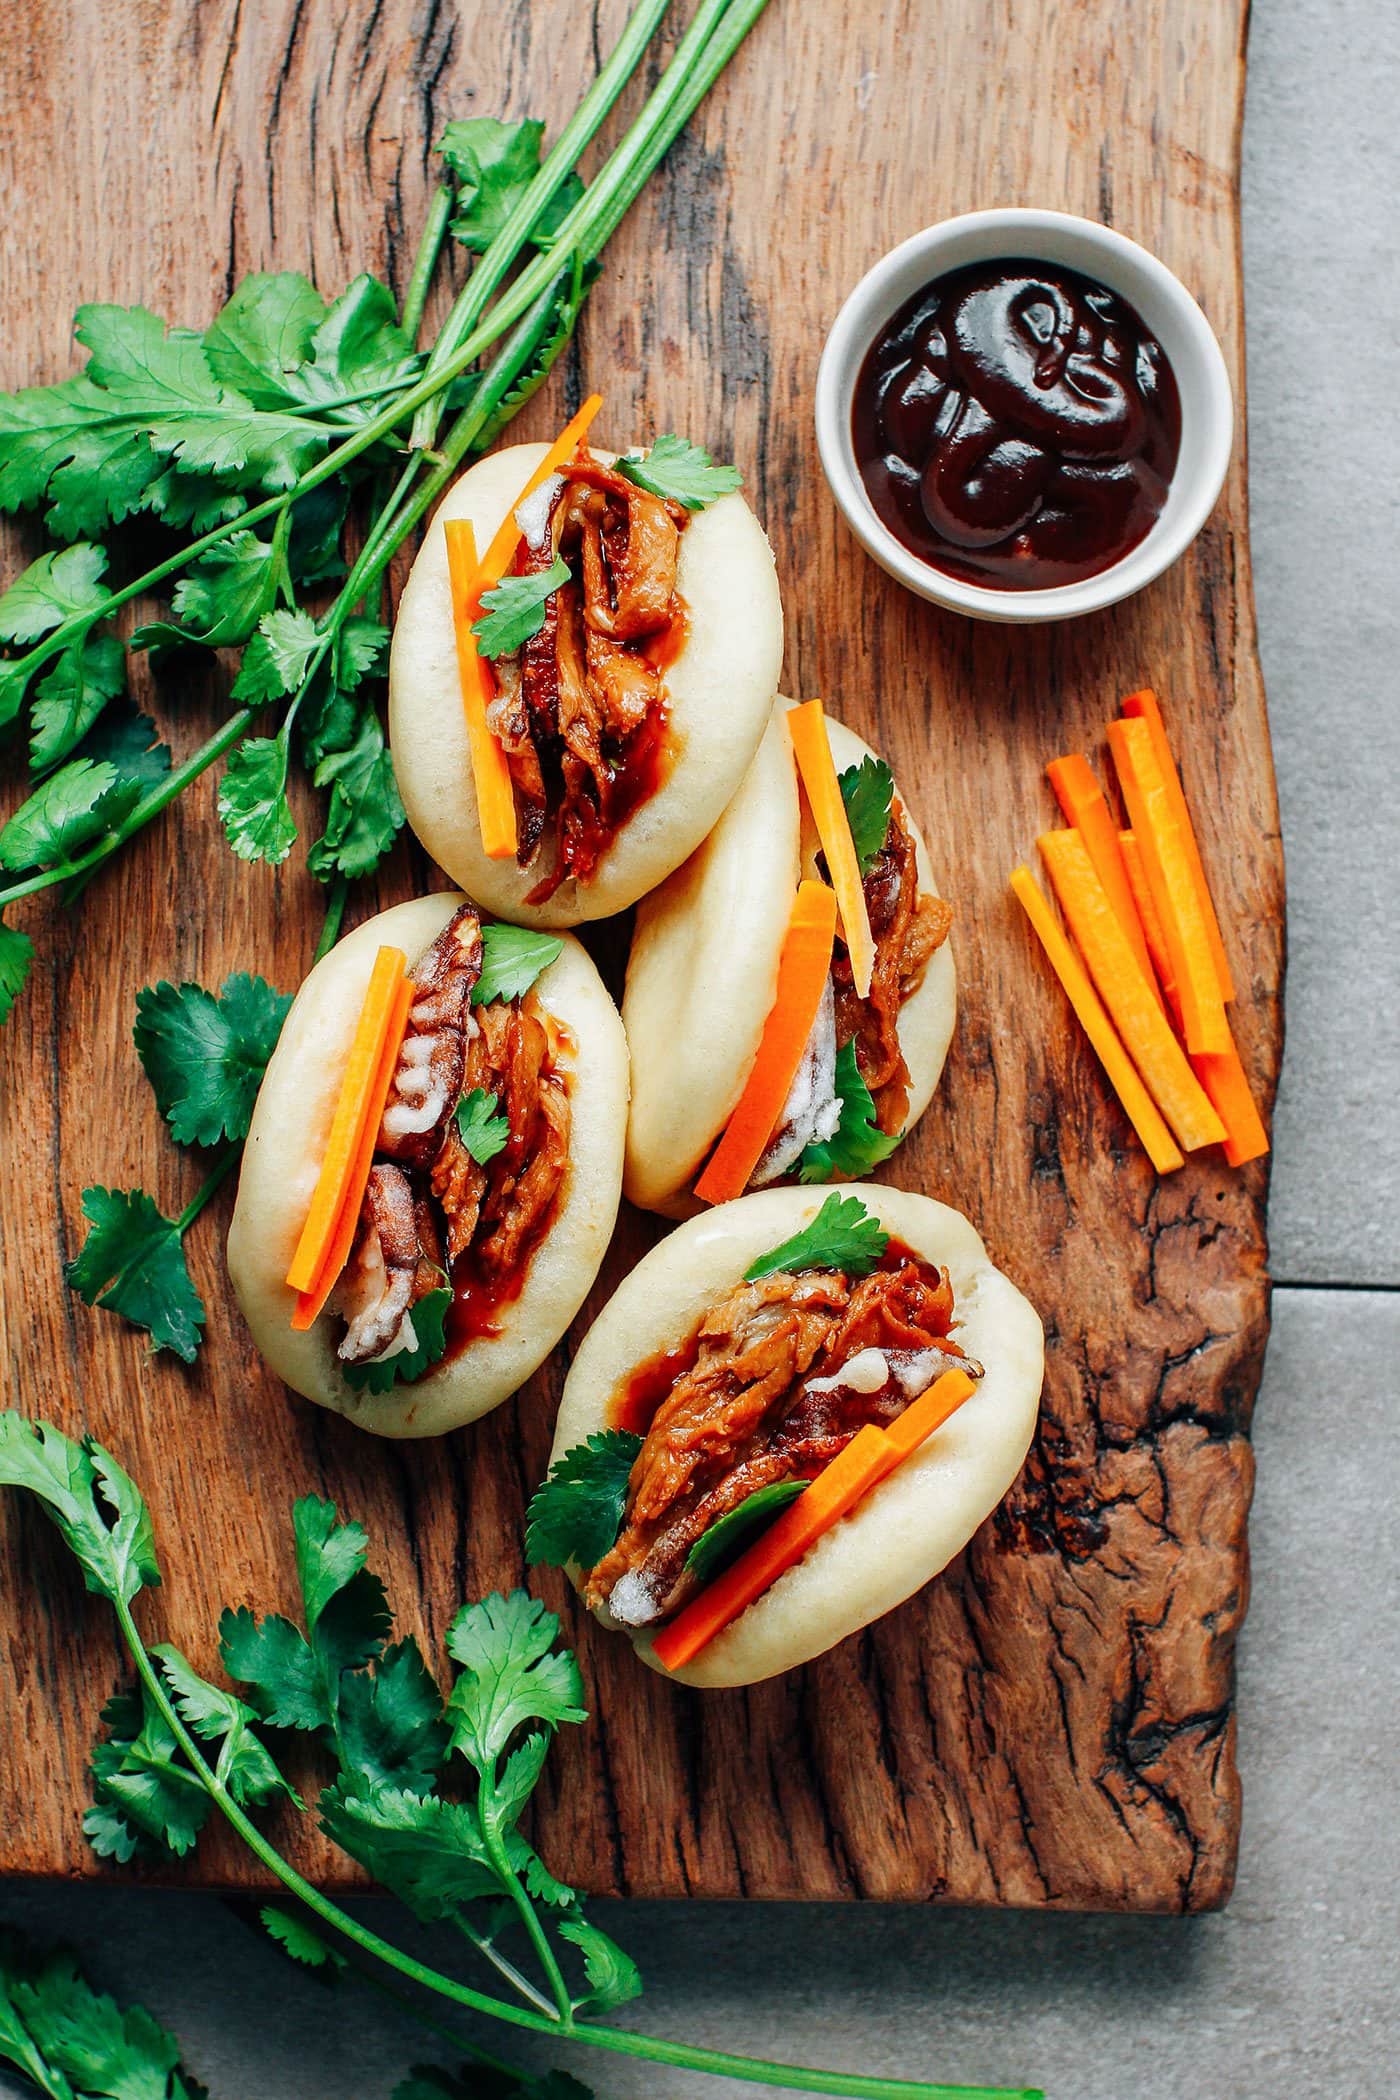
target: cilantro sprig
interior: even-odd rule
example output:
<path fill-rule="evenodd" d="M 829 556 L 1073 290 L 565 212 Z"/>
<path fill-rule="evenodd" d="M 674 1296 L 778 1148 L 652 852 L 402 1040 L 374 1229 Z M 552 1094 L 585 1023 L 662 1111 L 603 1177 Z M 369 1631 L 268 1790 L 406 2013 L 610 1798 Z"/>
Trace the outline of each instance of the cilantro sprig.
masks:
<path fill-rule="evenodd" d="M 86 305 L 76 315 L 82 368 L 56 384 L 0 397 L 0 512 L 34 512 L 48 544 L 0 598 L 0 726 L 29 709 L 31 765 L 43 784 L 1 830 L 0 1022 L 14 1006 L 33 959 L 32 944 L 3 919 L 13 906 L 51 886 L 84 883 L 211 766 L 226 765 L 217 804 L 231 850 L 244 861 L 285 862 L 299 837 L 288 785 L 299 766 L 326 798 L 324 829 L 308 850 L 311 872 L 336 887 L 373 871 L 405 823 L 382 728 L 383 647 L 367 656 L 352 635 L 382 633 L 386 571 L 464 464 L 491 444 L 546 378 L 571 336 L 611 234 L 755 20 L 765 0 L 704 0 L 627 130 L 585 191 L 577 164 L 646 55 L 666 0 L 639 0 L 611 55 L 546 154 L 540 122 L 474 118 L 448 126 L 439 143 L 441 178 L 427 214 L 400 307 L 387 286 L 362 273 L 330 300 L 298 271 L 248 276 L 202 330 L 174 325 L 142 306 Z M 83 749 L 125 691 L 128 651 L 242 651 L 227 720 L 163 776 Z M 653 448 L 652 471 L 673 475 L 676 501 L 707 501 L 716 471 L 676 439 Z M 435 341 L 417 344 L 431 288 L 449 243 L 473 261 Z M 167 610 L 122 641 L 124 607 L 163 596 Z M 154 520 L 174 547 L 150 566 L 144 534 Z"/>
<path fill-rule="evenodd" d="M 79 1252 L 66 1264 L 66 1282 L 86 1303 L 116 1313 L 148 1334 L 153 1351 L 169 1350 L 187 1363 L 195 1361 L 205 1326 L 206 1310 L 191 1278 L 184 1250 L 185 1236 L 236 1166 L 261 1081 L 291 1003 L 259 977 L 235 972 L 217 995 L 197 984 L 160 982 L 138 993 L 134 1042 L 161 1111 L 177 1144 L 218 1149 L 201 1186 L 178 1216 L 168 1218 L 144 1190 L 89 1187 L 82 1192 L 82 1213 L 90 1228 Z"/>
<path fill-rule="evenodd" d="M 836 1060 L 835 1091 L 841 1105 L 838 1127 L 830 1140 L 815 1140 L 802 1152 L 798 1178 L 805 1183 L 822 1183 L 838 1176 L 848 1179 L 860 1179 L 894 1152 L 901 1139 L 883 1132 L 877 1123 L 873 1098 L 859 1070 L 854 1041 L 841 1046 Z"/>
<path fill-rule="evenodd" d="M 839 1270 L 848 1275 L 864 1275 L 875 1268 L 885 1253 L 890 1237 L 857 1197 L 829 1195 L 809 1225 L 750 1264 L 744 1273 L 745 1281 L 756 1281 L 773 1273 L 794 1272 L 817 1268 Z"/>
<path fill-rule="evenodd" d="M 548 569 L 528 574 L 508 576 L 481 598 L 483 612 L 472 628 L 480 655 L 492 660 L 517 650 L 543 629 L 548 601 L 569 578 L 568 564 L 558 555 Z"/>
<path fill-rule="evenodd" d="M 479 976 L 470 996 L 474 1006 L 522 997 L 564 951 L 561 938 L 501 922 L 488 922 L 482 926 L 483 959 Z"/>
<path fill-rule="evenodd" d="M 283 1888 L 263 1920 L 278 1949 L 305 1964 L 341 1975 L 345 1948 L 439 2002 L 550 2037 L 679 2068 L 865 2100 L 1037 2100 L 1040 2095 L 954 2088 L 764 2062 L 599 2023 L 642 1989 L 635 1963 L 594 1921 L 577 1891 L 554 1874 L 520 1827 L 557 1733 L 586 1720 L 577 1660 L 560 1645 L 558 1617 L 522 1590 L 462 1606 L 446 1634 L 451 1676 L 445 1692 L 415 1641 L 393 1640 L 388 1598 L 368 1564 L 368 1538 L 330 1503 L 307 1497 L 292 1511 L 300 1619 L 230 1609 L 220 1623 L 220 1659 L 233 1684 L 209 1680 L 174 1646 L 147 1646 L 134 1611 L 143 1591 L 161 1581 L 151 1514 L 137 1485 L 99 1444 L 0 1413 L 0 1484 L 32 1496 L 56 1526 L 91 1591 L 109 1602 L 136 1673 L 137 1689 L 109 1703 L 93 1761 L 94 1801 L 85 1821 L 91 1843 L 117 1860 L 188 1854 L 216 1812 Z M 0 1956 L 0 2053 L 61 2100 L 79 2091 L 99 2099 L 199 2100 L 177 2069 L 178 2050 L 145 2016 L 119 2014 L 64 1975 L 35 1997 L 28 1974 Z M 278 1803 L 293 1816 L 315 1814 L 322 1830 L 423 1922 L 447 1927 L 511 1994 L 501 1998 L 400 1948 L 305 1880 L 253 1818 Z M 537 2100 L 588 2099 L 557 2074 L 526 2079 L 464 2042 L 462 2052 Z M 281 1769 L 281 1736 L 288 1731 L 321 1761 L 315 1801 L 304 1801 Z M 417 2072 L 400 2094 L 451 2100 L 465 2088 L 445 2074 Z M 68 2043 L 90 2051 L 82 2072 L 59 2057 Z M 63 2004 L 62 2034 L 44 2016 Z M 115 2075 L 138 2064 L 145 2083 Z M 102 2049 L 114 2075 L 92 2069 Z"/>
<path fill-rule="evenodd" d="M 122 2007 L 90 1984 L 67 1951 L 42 1953 L 12 1932 L 0 1936 L 0 2061 L 14 2067 L 37 2091 L 58 2100 L 160 2100 L 209 2100 L 205 2090 L 180 2064 L 180 2043 L 141 2005 Z"/>
<path fill-rule="evenodd" d="M 615 1544 L 622 1522 L 630 1473 L 644 1440 L 633 1432 L 613 1429 L 597 1432 L 559 1456 L 531 1500 L 527 1510 L 526 1558 L 529 1565 L 594 1567 Z"/>
<path fill-rule="evenodd" d="M 885 760 L 867 756 L 859 765 L 842 769 L 838 781 L 862 876 L 867 874 L 887 841 L 893 795 L 893 775 Z"/>
<path fill-rule="evenodd" d="M 484 1089 L 472 1088 L 459 1101 L 454 1113 L 457 1129 L 466 1150 L 475 1162 L 484 1165 L 497 1156 L 509 1142 L 510 1128 L 508 1117 L 499 1110 L 498 1096 Z"/>
<path fill-rule="evenodd" d="M 742 487 L 742 475 L 736 466 L 714 464 L 706 450 L 674 434 L 662 434 L 645 454 L 625 454 L 617 462 L 618 470 L 640 488 L 660 498 L 670 500 L 691 511 L 699 511 L 722 496 Z"/>

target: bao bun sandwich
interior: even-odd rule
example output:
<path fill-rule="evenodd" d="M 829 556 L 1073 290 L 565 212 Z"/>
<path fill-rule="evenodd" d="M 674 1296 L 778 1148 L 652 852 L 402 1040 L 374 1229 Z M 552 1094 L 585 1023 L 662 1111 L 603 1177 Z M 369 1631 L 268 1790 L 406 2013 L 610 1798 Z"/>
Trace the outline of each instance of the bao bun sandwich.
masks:
<path fill-rule="evenodd" d="M 687 1221 L 647 1255 L 608 1302 L 579 1348 L 565 1386 L 548 1479 L 530 1504 L 529 1559 L 565 1565 L 596 1617 L 631 1638 L 643 1660 L 693 1686 L 728 1687 L 755 1683 L 810 1660 L 920 1590 L 965 1545 L 1015 1480 L 1033 1435 L 1043 1374 L 1042 1323 L 959 1213 L 928 1198 L 865 1183 L 840 1194 L 797 1189 L 764 1190 Z"/>
<path fill-rule="evenodd" d="M 430 854 L 484 907 L 525 925 L 565 926 L 621 911 L 679 866 L 709 832 L 741 781 L 768 719 L 782 656 L 782 617 L 773 559 L 763 531 L 739 492 L 739 475 L 675 436 L 623 457 L 589 447 L 583 437 L 593 402 L 553 446 L 517 445 L 492 454 L 462 476 L 445 498 L 417 556 L 399 607 L 390 662 L 390 729 L 395 772 L 409 822 Z"/>
<path fill-rule="evenodd" d="M 275 1372 L 299 1393 L 381 1435 L 430 1436 L 472 1421 L 510 1396 L 550 1352 L 594 1282 L 618 1208 L 628 1082 L 625 1040 L 616 1010 L 578 941 L 485 921 L 459 893 L 405 902 L 358 927 L 315 966 L 295 999 L 257 1097 L 228 1242 L 229 1273 L 257 1346 Z"/>
<path fill-rule="evenodd" d="M 937 894 L 924 842 L 883 761 L 815 701 L 798 708 L 780 699 L 738 793 L 703 846 L 639 906 L 623 1001 L 633 1086 L 624 1181 L 630 1201 L 676 1218 L 771 1183 L 859 1178 L 886 1158 L 925 1109 L 941 1073 L 956 1018 L 955 970 L 947 937 L 953 913 Z"/>

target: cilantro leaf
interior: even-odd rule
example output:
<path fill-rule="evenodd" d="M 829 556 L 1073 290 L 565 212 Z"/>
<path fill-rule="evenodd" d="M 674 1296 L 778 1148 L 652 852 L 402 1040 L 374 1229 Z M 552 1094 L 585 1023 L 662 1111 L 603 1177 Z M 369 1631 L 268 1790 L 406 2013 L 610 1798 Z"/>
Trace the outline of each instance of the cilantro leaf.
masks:
<path fill-rule="evenodd" d="M 180 2070 L 178 2041 L 141 2006 L 123 2007 L 91 1988 L 67 1952 L 38 1957 L 10 1934 L 0 1944 L 0 2059 L 15 2065 L 51 2100 L 72 2100 L 76 2091 L 90 2100 L 207 2100 L 204 2089 Z"/>
<path fill-rule="evenodd" d="M 202 472 L 275 491 L 291 488 L 329 443 L 330 433 L 301 417 L 260 407 L 214 378 L 198 332 L 169 328 L 147 308 L 97 304 L 79 308 L 75 332 L 91 353 L 85 377 L 101 389 L 108 414 L 137 425 L 157 454 L 171 456 L 178 472 Z"/>
<path fill-rule="evenodd" d="M 125 655 L 121 642 L 111 634 L 87 634 L 74 641 L 58 658 L 37 687 L 32 712 L 33 729 L 30 752 L 31 769 L 41 773 L 60 761 L 83 739 L 111 700 L 120 695 L 125 689 Z"/>
<path fill-rule="evenodd" d="M 201 1677 L 178 1650 L 168 1644 L 154 1644 L 150 1651 L 157 1659 L 183 1721 L 199 1738 L 219 1745 L 215 1776 L 242 1806 L 257 1806 L 282 1793 L 300 1806 L 299 1798 L 278 1770 L 267 1749 L 253 1732 L 254 1711 L 229 1691 L 213 1685 Z"/>
<path fill-rule="evenodd" d="M 24 989 L 35 955 L 34 943 L 22 931 L 0 922 L 0 1026 L 8 1020 L 16 1000 Z"/>
<path fill-rule="evenodd" d="M 206 1146 L 246 1136 L 258 1089 L 292 1002 L 260 978 L 239 972 L 228 977 L 217 996 L 196 983 L 173 984 L 163 980 L 138 992 L 134 1042 L 159 1107 L 178 1143 Z"/>
<path fill-rule="evenodd" d="M 179 1223 L 167 1219 L 143 1190 L 118 1191 L 97 1186 L 83 1190 L 82 1209 L 92 1228 L 79 1254 L 65 1265 L 66 1281 L 85 1303 L 114 1311 L 150 1334 L 152 1350 L 170 1349 L 186 1362 L 194 1362 L 206 1317 L 204 1306 L 188 1275 Z"/>
<path fill-rule="evenodd" d="M 267 1933 L 294 1961 L 313 1969 L 343 1970 L 346 1966 L 346 1958 L 315 1930 L 302 1915 L 289 1912 L 279 1905 L 265 1904 L 259 1909 L 259 1919 Z"/>
<path fill-rule="evenodd" d="M 314 1635 L 328 1609 L 364 1574 L 369 1541 L 363 1526 L 354 1520 L 342 1521 L 335 1503 L 313 1496 L 300 1497 L 292 1509 L 297 1571 L 309 1631 Z M 359 1660 L 375 1653 L 389 1619 L 382 1586 L 372 1577 L 368 1578 L 375 1586 L 375 1603 L 360 1631 Z"/>
<path fill-rule="evenodd" d="M 692 1546 L 685 1560 L 685 1568 L 703 1584 L 709 1582 L 791 1503 L 800 1497 L 808 1483 L 800 1478 L 771 1482 L 756 1490 L 743 1501 L 709 1525 Z"/>
<path fill-rule="evenodd" d="M 462 1667 L 448 1700 L 453 1748 L 462 1752 L 479 1771 L 490 1770 L 516 1730 L 530 1720 L 543 1721 L 548 1729 L 586 1719 L 578 1665 L 569 1650 L 554 1651 L 560 1621 L 539 1600 L 518 1589 L 507 1596 L 495 1592 L 480 1603 L 464 1606 L 454 1620 L 447 1636 L 448 1651 Z"/>
<path fill-rule="evenodd" d="M 0 833 L 0 865 L 12 870 L 63 865 L 75 859 L 82 850 L 122 821 L 141 798 L 141 782 L 122 778 L 116 765 L 109 761 L 78 758 L 51 775 L 12 815 Z"/>
<path fill-rule="evenodd" d="M 311 335 L 309 357 L 286 375 L 285 385 L 290 400 L 309 407 L 338 411 L 339 422 L 370 421 L 382 404 L 372 399 L 346 401 L 344 396 L 405 386 L 416 377 L 423 363 L 398 325 L 396 301 L 387 286 L 367 273 L 360 273 L 330 307 Z"/>
<path fill-rule="evenodd" d="M 219 787 L 217 806 L 229 845 L 240 859 L 278 865 L 285 860 L 298 834 L 286 793 L 288 754 L 284 737 L 245 739 L 232 756 Z"/>
<path fill-rule="evenodd" d="M 451 223 L 451 233 L 472 253 L 484 253 L 539 171 L 543 121 L 528 118 L 512 125 L 492 118 L 472 118 L 449 123 L 437 147 L 457 182 L 457 213 Z M 545 246 L 583 193 L 583 183 L 575 172 L 566 177 L 537 220 L 531 237 L 537 245 Z"/>
<path fill-rule="evenodd" d="M 442 1718 L 442 1697 L 415 1642 L 407 1639 L 388 1648 L 372 1670 L 345 1675 L 340 1688 L 339 1741 L 342 1769 L 362 1792 L 392 1787 L 423 1794 L 432 1789 L 448 1746 L 448 1734 Z"/>
<path fill-rule="evenodd" d="M 100 545 L 81 542 L 38 556 L 0 596 L 0 639 L 27 645 L 43 637 L 67 618 L 100 609 L 106 598 L 101 581 L 107 569 L 107 554 Z"/>
<path fill-rule="evenodd" d="M 523 996 L 563 951 L 563 942 L 558 937 L 500 922 L 482 924 L 482 969 L 470 997 L 474 1007 L 496 1000 L 509 1000 Z"/>
<path fill-rule="evenodd" d="M 889 824 L 893 790 L 893 777 L 890 767 L 881 759 L 866 757 L 859 765 L 846 768 L 837 776 L 862 876 L 866 874 L 885 845 Z"/>
<path fill-rule="evenodd" d="M 386 674 L 390 630 L 383 623 L 358 616 L 346 620 L 337 632 L 334 648 L 335 681 L 345 691 L 355 691 L 364 679 Z"/>
<path fill-rule="evenodd" d="M 269 1614 L 260 1621 L 245 1606 L 235 1610 L 224 1610 L 219 1623 L 221 1659 L 226 1672 L 248 1690 L 256 1712 L 267 1725 L 310 1731 L 329 1725 L 330 1717 L 323 1678 L 317 1660 L 301 1630 L 280 1614 Z"/>
<path fill-rule="evenodd" d="M 341 1782 L 322 1793 L 318 1805 L 321 1826 L 327 1835 L 426 1923 L 450 1919 L 467 1903 L 502 1893 L 500 1879 L 488 1852 L 475 1806 L 391 1787 L 366 1794 Z"/>
<path fill-rule="evenodd" d="M 723 495 L 734 492 L 742 486 L 742 475 L 736 466 L 713 465 L 708 451 L 674 434 L 662 434 L 645 455 L 623 455 L 616 463 L 618 470 L 640 488 L 662 499 L 673 501 L 692 511 L 699 511 Z"/>
<path fill-rule="evenodd" d="M 67 541 L 98 534 L 142 508 L 162 464 L 143 429 L 115 414 L 109 396 L 85 374 L 49 386 L 30 388 L 0 398 L 0 510 L 34 509 L 47 501 L 46 527 L 53 537 Z"/>
<path fill-rule="evenodd" d="M 243 279 L 202 338 L 206 360 L 215 379 L 262 409 L 289 405 L 288 379 L 310 358 L 314 333 L 326 316 L 326 304 L 307 278 L 296 272 L 254 273 Z"/>
<path fill-rule="evenodd" d="M 34 1493 L 82 1568 L 86 1587 L 93 1593 L 129 1603 L 143 1587 L 160 1584 L 149 1512 L 138 1488 L 112 1458 L 92 1440 L 80 1444 L 45 1422 L 31 1423 L 16 1412 L 0 1412 L 0 1484 Z"/>
<path fill-rule="evenodd" d="M 900 1136 L 885 1134 L 877 1124 L 873 1099 L 859 1069 L 854 1040 L 842 1046 L 837 1055 L 835 1089 L 841 1104 L 838 1128 L 831 1139 L 814 1141 L 804 1149 L 799 1165 L 799 1179 L 805 1183 L 820 1183 L 838 1176 L 856 1180 L 889 1157 L 899 1144 Z"/>
<path fill-rule="evenodd" d="M 481 597 L 482 615 L 472 627 L 480 655 L 490 660 L 518 650 L 544 626 L 547 601 L 569 578 L 569 568 L 562 556 L 557 556 L 548 569 L 524 575 L 510 575 Z"/>
<path fill-rule="evenodd" d="M 278 592 L 288 581 L 286 559 L 273 540 L 265 540 L 249 528 L 235 532 L 197 560 L 177 583 L 172 599 L 172 610 L 180 624 L 156 623 L 139 628 L 132 636 L 132 647 L 179 646 L 223 647 L 244 643 L 274 606 Z"/>
<path fill-rule="evenodd" d="M 120 1695 L 109 1702 L 102 1715 L 108 1734 L 95 1745 L 90 1766 L 96 1800 L 84 1818 L 84 1829 L 99 1855 L 124 1860 L 164 1850 L 180 1858 L 193 1847 L 214 1804 L 205 1785 L 184 1760 L 176 1739 L 148 1694 Z"/>
<path fill-rule="evenodd" d="M 611 1938 L 580 1914 L 559 1921 L 559 1935 L 580 1948 L 590 1989 L 585 1996 L 574 2001 L 574 2010 L 587 2016 L 595 2016 L 614 2010 L 642 1995 L 642 1982 L 636 1964 Z"/>
<path fill-rule="evenodd" d="M 322 641 L 315 619 L 305 611 L 281 609 L 264 614 L 247 645 L 239 672 L 231 690 L 232 698 L 252 705 L 293 693 L 301 685 L 312 657 Z"/>
<path fill-rule="evenodd" d="M 160 740 L 152 718 L 132 708 L 110 710 L 83 740 L 78 756 L 115 765 L 124 782 L 135 782 L 143 794 L 169 774 L 171 762 L 170 747 Z"/>
<path fill-rule="evenodd" d="M 745 1281 L 756 1281 L 770 1274 L 818 1268 L 838 1269 L 849 1275 L 863 1275 L 875 1267 L 885 1252 L 890 1237 L 858 1198 L 830 1195 L 810 1223 L 796 1234 L 750 1264 L 744 1273 Z"/>
<path fill-rule="evenodd" d="M 4 727 L 16 718 L 21 709 L 33 675 L 32 669 L 22 660 L 0 659 L 0 727 Z"/>
<path fill-rule="evenodd" d="M 562 1454 L 530 1501 L 527 1513 L 526 1558 L 529 1565 L 594 1567 L 616 1542 L 624 1515 L 629 1475 L 644 1440 L 633 1432 L 615 1429 L 598 1432 Z"/>
<path fill-rule="evenodd" d="M 496 1094 L 480 1088 L 473 1088 L 457 1102 L 455 1116 L 458 1132 L 470 1157 L 479 1164 L 486 1164 L 504 1149 L 509 1140 L 510 1129 L 508 1117 L 498 1112 L 499 1104 Z"/>
<path fill-rule="evenodd" d="M 443 1357 L 447 1346 L 446 1319 L 453 1300 L 452 1288 L 446 1286 L 428 1293 L 414 1303 L 410 1315 L 416 1340 L 415 1348 L 399 1350 L 389 1357 L 356 1364 L 342 1362 L 340 1369 L 347 1383 L 357 1390 L 383 1396 L 397 1384 L 414 1382 Z"/>
<path fill-rule="evenodd" d="M 377 713 L 371 707 L 364 709 L 354 741 L 345 748 L 327 753 L 314 768 L 314 785 L 332 788 L 324 836 L 314 844 L 308 857 L 309 872 L 326 882 L 337 873 L 354 880 L 369 874 L 390 850 L 406 818 L 383 728 Z"/>

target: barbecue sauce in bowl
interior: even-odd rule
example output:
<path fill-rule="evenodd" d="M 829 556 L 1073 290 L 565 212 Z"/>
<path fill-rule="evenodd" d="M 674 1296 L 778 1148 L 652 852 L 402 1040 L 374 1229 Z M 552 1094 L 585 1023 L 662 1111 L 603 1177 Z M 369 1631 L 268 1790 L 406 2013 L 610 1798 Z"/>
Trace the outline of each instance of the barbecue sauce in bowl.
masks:
<path fill-rule="evenodd" d="M 1026 259 L 975 264 L 935 279 L 900 307 L 873 343 L 862 364 L 853 396 L 852 433 L 860 476 L 878 516 L 907 550 L 939 570 L 982 587 L 1003 590 L 1043 589 L 1077 582 L 1111 567 L 1144 539 L 1163 508 L 1180 449 L 1181 411 L 1176 380 L 1162 348 L 1127 301 L 1073 270 Z"/>

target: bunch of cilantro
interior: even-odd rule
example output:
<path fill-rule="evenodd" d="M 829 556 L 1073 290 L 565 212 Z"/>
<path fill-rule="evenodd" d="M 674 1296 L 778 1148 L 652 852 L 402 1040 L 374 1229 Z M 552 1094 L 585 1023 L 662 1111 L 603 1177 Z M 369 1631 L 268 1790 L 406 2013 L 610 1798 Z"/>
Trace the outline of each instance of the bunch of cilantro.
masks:
<path fill-rule="evenodd" d="M 58 1530 L 90 1590 L 110 1604 L 135 1671 L 135 1685 L 109 1701 L 91 1763 L 93 1796 L 84 1827 L 96 1852 L 119 1861 L 184 1857 L 217 1812 L 291 1901 L 267 1905 L 261 1921 L 283 1951 L 334 1980 L 385 1979 L 415 1987 L 402 2002 L 416 2012 L 425 1998 L 553 2038 L 664 2064 L 782 2087 L 878 2100 L 1036 2100 L 1036 2096 L 825 2072 L 694 2047 L 604 2023 L 642 1990 L 636 1964 L 590 1917 L 580 1892 L 554 1875 L 521 1826 L 558 1729 L 586 1721 L 578 1663 L 558 1642 L 558 1618 L 523 1590 L 462 1606 L 445 1636 L 452 1673 L 445 1692 L 416 1642 L 394 1638 L 390 1609 L 362 1528 L 313 1495 L 292 1508 L 299 1617 L 226 1608 L 217 1629 L 225 1683 L 208 1679 L 172 1644 L 146 1645 L 133 1606 L 161 1577 L 151 1514 L 139 1487 L 100 1444 L 0 1413 L 0 1482 L 34 1497 Z M 504 1997 L 428 1964 L 344 1911 L 291 1866 L 256 1818 L 270 1809 L 316 1817 L 320 1829 L 422 1922 L 447 1929 Z M 0 2047 L 46 2092 L 197 2100 L 198 2088 L 177 2072 L 174 2045 L 130 2014 L 133 2058 L 148 2062 L 149 2081 L 73 2077 L 43 2038 L 43 2005 L 0 1974 Z M 485 2056 L 498 2091 L 556 2100 L 585 2091 L 557 2073 L 532 2082 Z M 492 2089 L 481 2076 L 462 2084 L 426 2071 L 399 2091 L 415 2100 Z M 303 1772 L 309 1748 L 323 1770 L 311 1805 L 283 1770 L 290 1751 Z M 867 1239 L 865 1223 L 833 1214 L 823 1229 Z M 99 2025 L 114 2038 L 119 2015 L 109 2006 Z M 480 2046 L 465 2039 L 462 2054 L 482 2064 Z"/>
<path fill-rule="evenodd" d="M 0 595 L 0 726 L 25 723 L 32 785 L 0 828 L 0 1021 L 6 1019 L 34 961 L 31 939 L 7 918 L 14 904 L 58 885 L 66 900 L 209 766 L 226 760 L 217 806 L 231 851 L 247 861 L 283 862 L 298 837 L 286 788 L 296 765 L 325 793 L 323 829 L 307 856 L 338 922 L 346 885 L 377 866 L 404 822 L 381 719 L 387 640 L 383 583 L 390 562 L 467 459 L 491 444 L 544 380 L 570 338 L 611 233 L 764 7 L 765 0 L 702 0 L 632 125 L 585 189 L 576 165 L 645 55 L 669 0 L 639 0 L 615 49 L 546 155 L 540 123 L 475 118 L 449 125 L 439 147 L 443 165 L 402 300 L 366 273 L 330 300 L 298 272 L 250 275 L 204 331 L 170 326 L 143 307 L 81 306 L 74 329 L 87 362 L 73 378 L 0 397 L 0 511 L 34 518 L 46 544 Z M 201 651 L 236 656 L 229 718 L 197 748 L 180 757 L 126 697 L 131 653 L 160 662 Z M 474 262 L 433 344 L 417 342 L 430 288 L 449 242 Z M 158 594 L 165 615 L 125 632 L 123 609 Z M 165 551 L 144 568 L 153 533 Z"/>

